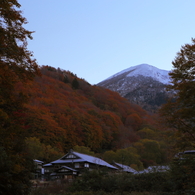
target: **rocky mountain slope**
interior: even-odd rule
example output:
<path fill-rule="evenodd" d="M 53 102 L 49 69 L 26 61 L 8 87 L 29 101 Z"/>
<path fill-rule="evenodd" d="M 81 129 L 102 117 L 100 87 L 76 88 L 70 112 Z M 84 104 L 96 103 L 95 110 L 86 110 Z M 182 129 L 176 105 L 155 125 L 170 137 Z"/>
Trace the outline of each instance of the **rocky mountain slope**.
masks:
<path fill-rule="evenodd" d="M 134 66 L 124 70 L 116 74 L 97 84 L 99 86 L 110 89 L 111 90 L 117 92 L 123 97 L 127 99 L 131 102 L 139 105 L 146 110 L 150 112 L 155 112 L 161 105 L 165 103 L 169 95 L 169 94 L 166 90 L 166 85 L 170 84 L 169 71 L 159 69 L 153 66 L 146 64 L 142 64 L 140 65 Z"/>

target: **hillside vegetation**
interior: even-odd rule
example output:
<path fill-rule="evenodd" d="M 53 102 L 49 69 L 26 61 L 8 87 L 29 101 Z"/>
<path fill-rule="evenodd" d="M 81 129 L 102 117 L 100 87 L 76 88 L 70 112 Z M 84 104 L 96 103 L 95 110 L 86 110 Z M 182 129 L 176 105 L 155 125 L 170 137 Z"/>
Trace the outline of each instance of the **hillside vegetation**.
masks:
<path fill-rule="evenodd" d="M 92 86 L 83 79 L 78 78 L 76 75 L 70 72 L 48 66 L 42 66 L 40 69 L 42 75 L 36 77 L 32 83 L 26 88 L 22 85 L 18 85 L 18 87 L 28 93 L 30 98 L 30 103 L 26 104 L 25 123 L 28 130 L 29 136 L 26 141 L 35 158 L 47 161 L 51 160 L 65 153 L 70 149 L 77 145 L 86 147 L 105 158 L 108 162 L 115 159 L 128 165 L 133 164 L 137 167 L 147 166 L 153 164 L 158 164 L 165 163 L 168 157 L 167 150 L 169 144 L 166 133 L 157 123 L 157 118 L 146 113 L 147 112 L 137 105 L 131 103 L 117 93 L 97 86 Z M 47 149 L 52 154 L 49 156 L 43 155 Z M 130 156 L 131 153 L 132 158 L 124 158 L 124 156 Z M 40 154 L 41 148 L 43 152 Z M 38 150 L 38 145 L 40 146 Z"/>

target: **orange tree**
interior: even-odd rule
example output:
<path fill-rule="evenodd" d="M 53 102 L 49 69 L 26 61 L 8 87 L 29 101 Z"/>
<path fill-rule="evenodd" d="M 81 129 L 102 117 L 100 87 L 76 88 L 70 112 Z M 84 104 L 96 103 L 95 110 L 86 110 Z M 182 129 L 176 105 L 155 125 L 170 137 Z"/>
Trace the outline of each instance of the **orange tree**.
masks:
<path fill-rule="evenodd" d="M 24 124 L 25 117 L 23 104 L 27 101 L 27 94 L 17 88 L 18 84 L 28 84 L 28 81 L 34 77 L 34 75 L 38 73 L 38 67 L 35 60 L 32 57 L 31 52 L 27 50 L 27 39 L 31 38 L 31 32 L 22 27 L 26 23 L 26 19 L 21 15 L 21 11 L 19 11 L 20 5 L 16 0 L 1 0 L 0 3 L 0 122 L 0 175 L 0 194 L 10 195 L 11 194 L 28 194 L 30 183 L 29 181 L 30 177 L 30 164 L 33 162 L 28 157 L 25 145 L 26 128 Z"/>

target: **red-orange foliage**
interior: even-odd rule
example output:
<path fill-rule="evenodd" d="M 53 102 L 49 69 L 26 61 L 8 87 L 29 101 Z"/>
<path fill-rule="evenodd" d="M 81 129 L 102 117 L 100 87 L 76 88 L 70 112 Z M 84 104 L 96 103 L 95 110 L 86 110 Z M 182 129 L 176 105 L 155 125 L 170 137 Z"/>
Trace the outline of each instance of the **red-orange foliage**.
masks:
<path fill-rule="evenodd" d="M 126 141 L 123 139 L 126 139 L 128 143 L 138 139 L 134 133 L 143 122 L 144 118 L 149 117 L 146 112 L 136 105 L 133 105 L 117 93 L 97 86 L 92 86 L 82 79 L 77 78 L 73 73 L 47 66 L 42 66 L 41 69 L 42 77 L 36 77 L 32 86 L 28 90 L 29 95 L 31 98 L 31 103 L 26 105 L 28 118 L 27 123 L 29 127 L 29 132 L 34 136 L 39 138 L 43 143 L 58 147 L 66 151 L 76 145 L 85 146 L 90 148 L 94 151 L 98 151 L 115 148 L 121 146 L 120 141 Z M 72 81 L 76 78 L 78 85 L 78 89 L 72 89 Z M 126 127 L 131 127 L 131 132 L 130 134 Z M 128 131 L 128 137 L 123 136 Z"/>
<path fill-rule="evenodd" d="M 141 125 L 143 121 L 143 119 L 141 119 L 139 115 L 137 113 L 133 113 L 129 115 L 126 117 L 125 125 L 132 128 L 132 129 L 137 130 L 138 130 Z"/>

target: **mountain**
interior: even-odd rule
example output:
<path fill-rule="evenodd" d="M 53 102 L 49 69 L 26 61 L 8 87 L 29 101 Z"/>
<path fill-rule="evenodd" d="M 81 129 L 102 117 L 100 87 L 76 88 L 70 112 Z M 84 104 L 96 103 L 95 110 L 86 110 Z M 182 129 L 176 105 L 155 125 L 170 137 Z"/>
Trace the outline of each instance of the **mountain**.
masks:
<path fill-rule="evenodd" d="M 123 97 L 127 99 L 131 102 L 140 105 L 144 109 L 150 112 L 155 112 L 161 105 L 165 103 L 167 98 L 168 98 L 169 94 L 166 90 L 166 85 L 170 84 L 169 71 L 159 69 L 153 66 L 146 64 L 141 64 L 139 65 L 130 67 L 130 68 L 121 71 L 108 78 L 97 84 L 97 85 L 111 90 L 119 93 Z"/>

